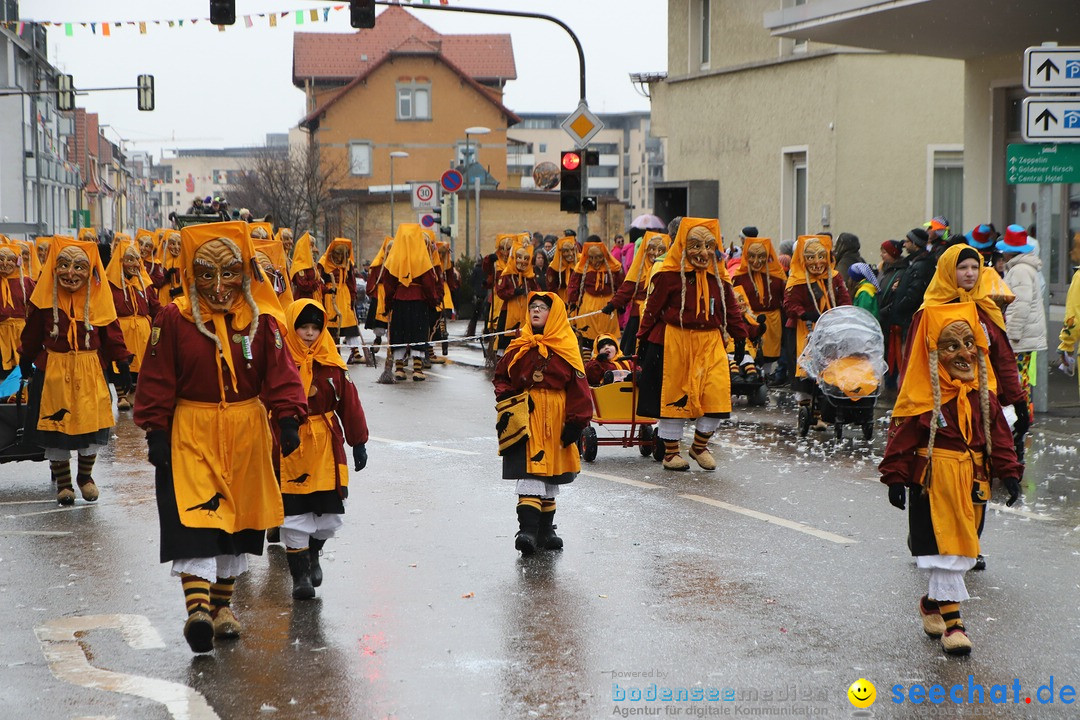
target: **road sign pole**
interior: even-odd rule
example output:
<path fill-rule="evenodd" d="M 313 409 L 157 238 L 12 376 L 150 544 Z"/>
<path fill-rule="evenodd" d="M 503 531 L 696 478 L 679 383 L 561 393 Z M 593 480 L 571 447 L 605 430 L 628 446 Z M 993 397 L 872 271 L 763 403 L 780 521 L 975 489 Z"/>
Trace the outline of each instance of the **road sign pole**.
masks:
<path fill-rule="evenodd" d="M 1038 198 L 1038 207 L 1036 213 L 1036 238 L 1039 242 L 1039 257 L 1042 264 L 1041 273 L 1045 282 L 1051 267 L 1051 252 L 1053 243 L 1052 200 L 1053 185 L 1045 183 L 1039 185 Z M 1048 412 L 1048 384 L 1047 369 L 1051 352 L 1049 351 L 1042 358 L 1036 354 L 1035 371 L 1035 385 L 1032 391 L 1034 410 L 1041 413 Z M 1043 294 L 1044 317 L 1050 319 L 1050 304 L 1048 288 Z"/>
<path fill-rule="evenodd" d="M 588 214 L 582 209 L 578 215 L 578 226 L 577 230 L 579 243 L 583 244 L 586 240 L 589 234 L 588 227 Z M 581 186 L 580 198 L 584 198 L 587 194 L 588 190 L 588 167 L 585 160 L 587 153 L 587 145 L 582 151 L 581 155 L 582 159 Z"/>

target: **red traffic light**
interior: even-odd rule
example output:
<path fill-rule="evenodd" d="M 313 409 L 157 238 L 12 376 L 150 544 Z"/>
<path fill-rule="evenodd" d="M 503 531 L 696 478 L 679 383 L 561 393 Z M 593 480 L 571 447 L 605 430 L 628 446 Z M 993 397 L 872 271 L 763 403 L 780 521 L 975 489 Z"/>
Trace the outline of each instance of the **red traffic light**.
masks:
<path fill-rule="evenodd" d="M 578 169 L 581 164 L 581 155 L 576 152 L 563 152 L 561 159 L 562 167 L 568 171 L 574 171 Z"/>

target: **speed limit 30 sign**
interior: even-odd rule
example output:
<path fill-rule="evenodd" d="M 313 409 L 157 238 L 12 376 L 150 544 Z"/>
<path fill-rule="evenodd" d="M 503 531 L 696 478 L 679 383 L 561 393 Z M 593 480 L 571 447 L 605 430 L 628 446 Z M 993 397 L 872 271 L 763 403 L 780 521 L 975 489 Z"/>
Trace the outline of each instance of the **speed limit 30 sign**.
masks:
<path fill-rule="evenodd" d="M 439 207 L 439 192 L 438 194 L 439 183 L 433 182 L 412 183 L 412 207 L 417 210 L 432 209 Z"/>

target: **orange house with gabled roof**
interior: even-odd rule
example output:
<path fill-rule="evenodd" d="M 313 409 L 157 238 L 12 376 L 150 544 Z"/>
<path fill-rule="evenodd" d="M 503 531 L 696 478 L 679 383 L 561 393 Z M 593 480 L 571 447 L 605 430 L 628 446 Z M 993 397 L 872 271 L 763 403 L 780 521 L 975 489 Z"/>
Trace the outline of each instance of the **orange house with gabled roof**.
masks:
<path fill-rule="evenodd" d="M 306 91 L 308 112 L 298 125 L 308 132 L 324 163 L 340 163 L 347 173 L 337 187 L 359 189 L 390 185 L 390 152 L 405 151 L 410 156 L 394 160 L 394 183 L 438 180 L 444 171 L 463 162 L 466 143 L 465 129 L 476 125 L 489 128 L 491 133 L 470 139 L 471 145 L 481 144 L 476 158 L 505 187 L 506 179 L 506 129 L 520 119 L 501 103 L 504 83 L 516 77 L 510 35 L 441 35 L 400 7 L 392 6 L 378 16 L 375 29 L 346 34 L 298 33 L 294 36 L 293 83 Z"/>

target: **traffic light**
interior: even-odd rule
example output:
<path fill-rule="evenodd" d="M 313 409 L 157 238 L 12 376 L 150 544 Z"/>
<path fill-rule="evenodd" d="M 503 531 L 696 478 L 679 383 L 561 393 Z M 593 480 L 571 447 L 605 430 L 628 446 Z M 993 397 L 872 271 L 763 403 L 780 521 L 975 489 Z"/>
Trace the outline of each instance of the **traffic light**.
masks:
<path fill-rule="evenodd" d="M 59 110 L 64 111 L 70 111 L 75 109 L 75 92 L 73 84 L 73 76 L 69 74 L 60 74 L 57 79 L 58 92 L 57 93 L 57 105 Z"/>
<path fill-rule="evenodd" d="M 155 107 L 154 82 L 154 76 L 147 74 L 140 74 L 137 79 L 138 110 L 143 111 L 153 111 Z"/>
<path fill-rule="evenodd" d="M 210 0 L 210 20 L 212 24 L 219 25 L 232 25 L 236 23 L 235 0 Z"/>
<path fill-rule="evenodd" d="M 350 0 L 350 23 L 353 28 L 362 29 L 373 29 L 375 26 L 375 4 L 374 0 Z"/>
<path fill-rule="evenodd" d="M 582 178 L 586 168 L 582 160 L 582 154 L 577 151 L 563 151 L 561 155 L 560 170 L 560 209 L 565 212 L 577 213 L 581 212 L 581 206 Z"/>
<path fill-rule="evenodd" d="M 441 207 L 433 212 L 440 234 L 450 237 L 453 233 L 453 226 L 455 221 L 454 214 L 454 194 L 447 193 L 442 196 L 441 203 Z"/>

